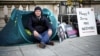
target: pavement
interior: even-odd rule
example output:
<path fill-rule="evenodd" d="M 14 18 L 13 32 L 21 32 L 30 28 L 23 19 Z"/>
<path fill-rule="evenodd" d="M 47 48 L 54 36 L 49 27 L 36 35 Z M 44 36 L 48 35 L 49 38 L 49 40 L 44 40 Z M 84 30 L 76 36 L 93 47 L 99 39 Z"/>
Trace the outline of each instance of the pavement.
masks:
<path fill-rule="evenodd" d="M 94 36 L 80 37 L 75 38 L 67 39 L 60 43 L 56 41 L 55 40 L 55 45 L 53 46 L 49 46 L 49 45 L 44 49 L 39 48 L 37 45 L 38 44 L 30 44 L 15 46 L 0 46 L 0 56 L 100 56 L 100 35 L 96 35 Z"/>

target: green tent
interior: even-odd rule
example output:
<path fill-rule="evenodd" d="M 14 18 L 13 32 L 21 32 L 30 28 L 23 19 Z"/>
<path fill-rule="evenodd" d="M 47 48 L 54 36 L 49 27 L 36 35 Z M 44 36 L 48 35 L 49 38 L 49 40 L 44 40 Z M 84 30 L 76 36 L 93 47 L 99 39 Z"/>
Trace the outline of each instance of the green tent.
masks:
<path fill-rule="evenodd" d="M 30 43 L 34 43 L 35 41 L 34 36 L 33 38 L 31 32 L 27 29 L 27 25 L 29 17 L 31 16 L 33 12 L 31 11 L 23 11 L 15 9 L 14 9 L 11 14 L 11 16 L 9 21 L 5 27 L 4 27 L 2 31 L 0 31 L 0 45 L 14 45 L 19 44 Z M 58 23 L 57 25 L 57 21 L 53 13 L 49 10 L 45 8 L 43 10 L 43 15 L 46 15 L 47 17 L 50 21 L 50 22 L 52 25 L 53 35 L 52 33 L 51 39 L 54 39 L 56 35 L 56 31 Z"/>

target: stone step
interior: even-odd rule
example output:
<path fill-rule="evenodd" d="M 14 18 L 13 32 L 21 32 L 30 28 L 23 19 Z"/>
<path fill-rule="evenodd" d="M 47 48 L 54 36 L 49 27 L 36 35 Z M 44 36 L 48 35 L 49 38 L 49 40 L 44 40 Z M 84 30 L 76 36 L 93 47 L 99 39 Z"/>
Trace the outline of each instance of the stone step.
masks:
<path fill-rule="evenodd" d="M 6 24 L 0 24 L 0 28 L 3 28 L 5 25 Z"/>
<path fill-rule="evenodd" d="M 0 19 L 0 23 L 4 23 L 6 22 L 2 19 Z"/>
<path fill-rule="evenodd" d="M 6 25 L 4 20 L 2 19 L 0 19 L 0 28 L 4 27 Z"/>
<path fill-rule="evenodd" d="M 0 28 L 0 32 L 2 29 L 4 28 Z"/>

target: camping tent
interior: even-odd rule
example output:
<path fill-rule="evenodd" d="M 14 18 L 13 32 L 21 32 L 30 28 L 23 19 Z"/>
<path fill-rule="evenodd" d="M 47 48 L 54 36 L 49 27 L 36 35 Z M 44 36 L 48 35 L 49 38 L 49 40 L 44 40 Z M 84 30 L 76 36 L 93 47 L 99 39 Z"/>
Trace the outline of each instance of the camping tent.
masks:
<path fill-rule="evenodd" d="M 3 29 L 4 30 L 0 31 L 0 45 L 13 45 L 27 43 L 31 43 L 35 42 L 34 37 L 33 38 L 31 33 L 27 28 L 27 23 L 29 18 L 32 14 L 34 12 L 30 11 L 23 11 L 16 9 L 14 9 L 11 14 L 11 16 L 8 23 L 6 25 Z M 53 35 L 52 33 L 51 39 L 55 38 L 57 26 L 57 24 L 58 26 L 57 21 L 53 13 L 49 10 L 45 8 L 43 10 L 43 15 L 46 15 L 47 17 L 50 21 L 50 22 L 52 25 Z"/>

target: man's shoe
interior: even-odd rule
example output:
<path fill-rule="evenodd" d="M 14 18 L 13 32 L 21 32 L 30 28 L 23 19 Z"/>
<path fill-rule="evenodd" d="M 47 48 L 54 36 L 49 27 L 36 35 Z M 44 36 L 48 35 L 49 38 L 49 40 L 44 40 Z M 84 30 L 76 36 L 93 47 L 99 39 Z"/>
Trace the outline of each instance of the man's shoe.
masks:
<path fill-rule="evenodd" d="M 52 45 L 53 47 L 54 43 L 55 42 L 51 41 L 50 42 L 46 44 L 51 45 Z"/>
<path fill-rule="evenodd" d="M 40 49 L 41 48 L 45 48 L 46 46 L 46 44 L 42 42 L 39 44 Z"/>

